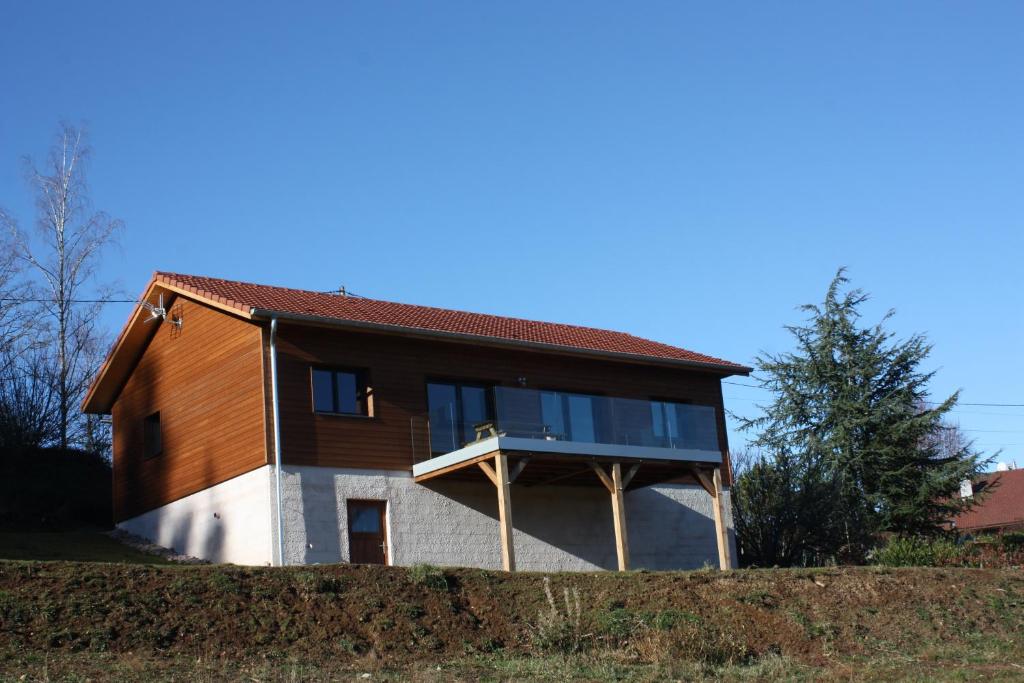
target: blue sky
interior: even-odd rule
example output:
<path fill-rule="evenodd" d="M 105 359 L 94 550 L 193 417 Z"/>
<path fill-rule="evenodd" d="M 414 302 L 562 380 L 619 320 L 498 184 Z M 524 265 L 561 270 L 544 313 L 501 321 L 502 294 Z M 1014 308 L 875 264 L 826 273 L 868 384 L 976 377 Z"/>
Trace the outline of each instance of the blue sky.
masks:
<path fill-rule="evenodd" d="M 1024 5 L 1016 2 L 828 3 L 389 3 L 71 3 L 6 3 L 0 17 L 0 204 L 30 223 L 32 206 L 17 162 L 22 155 L 43 156 L 59 120 L 88 123 L 96 152 L 91 174 L 94 203 L 127 223 L 120 248 L 108 254 L 100 274 L 135 295 L 156 268 L 323 290 L 344 284 L 357 293 L 380 298 L 618 329 L 743 362 L 790 346 L 782 325 L 801 320 L 796 305 L 818 300 L 839 265 L 874 296 L 869 317 L 896 308 L 891 327 L 901 335 L 924 331 L 934 343 L 935 394 L 962 388 L 965 402 L 1024 404 L 1024 286 L 1019 273 L 1024 237 Z M 1024 465 L 1024 408 L 964 406 L 955 415 L 981 447 Z M 761 391 L 727 384 L 727 406 L 749 415 Z M 104 314 L 113 331 L 129 313 L 123 303 Z"/>

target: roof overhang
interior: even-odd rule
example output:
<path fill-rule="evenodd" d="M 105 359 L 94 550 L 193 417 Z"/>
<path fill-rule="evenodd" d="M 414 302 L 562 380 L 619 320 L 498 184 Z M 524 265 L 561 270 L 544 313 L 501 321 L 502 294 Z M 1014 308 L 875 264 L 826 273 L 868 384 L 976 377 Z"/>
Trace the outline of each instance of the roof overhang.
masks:
<path fill-rule="evenodd" d="M 552 344 L 477 335 L 348 320 L 310 314 L 300 314 L 256 308 L 252 308 L 249 313 L 252 320 L 269 320 L 275 317 L 282 321 L 290 321 L 302 324 L 335 328 L 391 334 L 421 338 L 435 339 L 506 348 L 537 351 L 651 365 L 664 366 L 711 372 L 722 376 L 749 375 L 753 368 L 728 364 L 720 364 L 605 351 Z"/>
<path fill-rule="evenodd" d="M 163 294 L 165 308 L 169 309 L 177 296 L 183 296 L 245 319 L 250 317 L 249 313 L 166 282 L 154 278 L 148 285 L 134 308 L 89 388 L 81 405 L 83 412 L 97 414 L 109 413 L 115 400 L 159 326 L 147 323 L 148 312 L 141 304 L 144 300 L 155 304 Z"/>
<path fill-rule="evenodd" d="M 208 296 L 154 276 L 139 299 L 155 303 L 164 294 L 165 306 L 169 308 L 175 297 L 181 296 L 246 320 L 268 321 L 274 318 L 299 324 L 357 331 L 391 334 L 412 337 L 549 353 L 708 372 L 721 376 L 746 375 L 753 371 L 750 367 L 597 350 L 527 341 L 366 322 L 240 306 L 235 302 Z M 143 306 L 136 305 L 91 385 L 81 405 L 83 412 L 97 414 L 109 413 L 118 395 L 159 325 L 146 324 L 147 312 Z"/>

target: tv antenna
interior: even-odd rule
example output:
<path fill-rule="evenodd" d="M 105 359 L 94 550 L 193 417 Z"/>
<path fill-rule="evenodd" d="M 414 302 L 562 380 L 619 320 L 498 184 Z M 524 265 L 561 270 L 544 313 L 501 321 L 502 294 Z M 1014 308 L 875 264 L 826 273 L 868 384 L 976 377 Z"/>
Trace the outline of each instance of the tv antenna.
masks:
<path fill-rule="evenodd" d="M 145 309 L 149 311 L 150 315 L 143 323 L 149 323 L 155 320 L 166 321 L 168 312 L 164 305 L 164 300 L 163 293 L 160 293 L 157 306 L 145 300 L 140 303 Z M 180 330 L 182 326 L 182 319 L 179 317 L 172 317 L 169 322 Z"/>

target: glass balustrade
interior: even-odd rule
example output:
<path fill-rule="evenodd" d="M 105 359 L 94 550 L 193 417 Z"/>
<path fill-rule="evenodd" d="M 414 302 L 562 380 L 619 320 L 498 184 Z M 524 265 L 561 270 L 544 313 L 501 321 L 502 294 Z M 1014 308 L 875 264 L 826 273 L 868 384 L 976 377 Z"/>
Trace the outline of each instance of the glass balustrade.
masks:
<path fill-rule="evenodd" d="M 475 441 L 495 436 L 587 443 L 707 451 L 719 451 L 716 409 L 712 406 L 660 401 L 631 399 L 566 392 L 507 387 L 495 387 L 484 394 L 479 386 L 432 385 L 427 389 L 431 403 L 428 415 L 430 451 L 435 455 L 453 451 Z"/>

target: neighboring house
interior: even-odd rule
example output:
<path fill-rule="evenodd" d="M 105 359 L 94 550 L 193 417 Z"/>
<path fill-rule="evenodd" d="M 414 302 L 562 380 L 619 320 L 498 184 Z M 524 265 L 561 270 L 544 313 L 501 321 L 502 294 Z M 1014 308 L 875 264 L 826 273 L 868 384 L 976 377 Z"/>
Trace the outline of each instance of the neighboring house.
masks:
<path fill-rule="evenodd" d="M 962 533 L 994 533 L 1013 530 L 1024 530 L 1024 469 L 1014 469 L 994 472 L 982 476 L 969 483 L 965 481 L 961 491 L 961 497 L 976 497 L 978 502 L 971 508 L 955 517 L 952 526 Z"/>
<path fill-rule="evenodd" d="M 452 565 L 549 571 L 641 567 L 659 569 L 733 565 L 726 430 L 720 380 L 750 368 L 622 333 L 169 273 L 156 273 L 117 341 L 82 405 L 88 413 L 112 414 L 115 523 L 122 528 L 184 553 L 217 561 L 256 565 L 342 562 Z"/>

